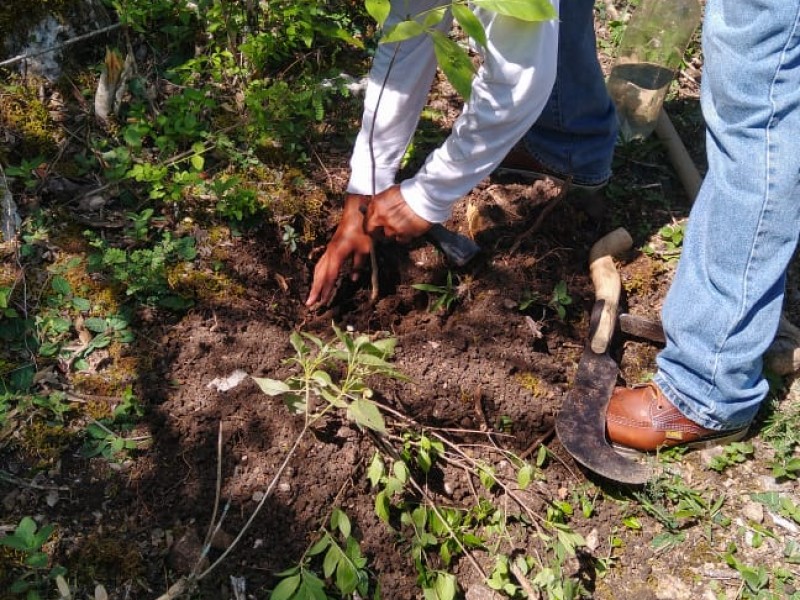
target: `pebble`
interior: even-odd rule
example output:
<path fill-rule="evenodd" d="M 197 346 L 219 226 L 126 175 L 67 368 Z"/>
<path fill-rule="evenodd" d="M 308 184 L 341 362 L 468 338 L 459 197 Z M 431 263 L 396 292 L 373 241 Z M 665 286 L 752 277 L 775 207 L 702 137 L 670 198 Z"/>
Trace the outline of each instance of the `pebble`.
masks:
<path fill-rule="evenodd" d="M 658 583 L 658 587 L 655 592 L 656 597 L 660 600 L 693 600 L 697 597 L 692 591 L 689 586 L 674 575 L 665 574 L 659 577 Z"/>
<path fill-rule="evenodd" d="M 764 517 L 764 510 L 762 504 L 754 502 L 746 502 L 742 509 L 742 513 L 748 521 L 760 524 L 763 523 Z"/>

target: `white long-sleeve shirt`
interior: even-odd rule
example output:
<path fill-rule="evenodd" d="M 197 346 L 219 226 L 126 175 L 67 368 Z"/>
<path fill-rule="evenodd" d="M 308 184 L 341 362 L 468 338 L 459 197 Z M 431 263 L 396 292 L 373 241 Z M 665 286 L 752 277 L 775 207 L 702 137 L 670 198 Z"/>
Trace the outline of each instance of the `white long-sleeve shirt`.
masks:
<path fill-rule="evenodd" d="M 441 223 L 449 218 L 453 204 L 493 171 L 513 146 L 538 118 L 548 98 L 555 80 L 558 39 L 558 21 L 527 22 L 478 8 L 475 13 L 486 29 L 488 47 L 483 53 L 483 63 L 473 81 L 471 96 L 444 143 L 429 155 L 423 167 L 411 178 L 400 183 L 403 197 L 416 214 L 428 221 Z M 416 128 L 436 71 L 436 62 L 432 42 L 426 34 L 401 42 L 384 87 L 384 81 L 395 51 L 394 44 L 380 45 L 370 72 L 361 127 L 351 158 L 351 176 L 347 192 L 368 195 L 379 193 L 394 184 L 401 160 Z M 398 0 L 392 2 L 392 11 L 386 25 L 418 15 L 443 4 L 442 0 Z M 369 145 L 370 135 L 375 159 L 375 186 L 373 191 L 372 164 Z M 451 22 L 448 16 L 438 27 L 443 31 L 449 30 Z M 550 0 L 557 10 L 559 0 Z"/>

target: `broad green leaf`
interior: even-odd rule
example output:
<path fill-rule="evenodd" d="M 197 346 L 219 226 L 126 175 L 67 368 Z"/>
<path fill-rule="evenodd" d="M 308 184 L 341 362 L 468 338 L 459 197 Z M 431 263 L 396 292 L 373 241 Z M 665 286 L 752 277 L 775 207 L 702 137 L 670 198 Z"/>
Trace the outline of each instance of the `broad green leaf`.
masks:
<path fill-rule="evenodd" d="M 454 16 L 463 30 L 480 45 L 485 48 L 487 45 L 486 33 L 482 24 L 472 11 L 466 5 L 462 4 L 454 3 L 451 7 Z"/>
<path fill-rule="evenodd" d="M 470 58 L 464 49 L 442 32 L 434 30 L 430 32 L 434 45 L 434 49 L 438 64 L 456 90 L 466 101 L 470 98 L 473 77 L 476 71 Z"/>
<path fill-rule="evenodd" d="M 364 399 L 357 399 L 352 402 L 348 408 L 348 417 L 360 425 L 367 428 L 380 433 L 385 432 L 385 423 L 382 415 L 374 402 Z"/>
<path fill-rule="evenodd" d="M 402 460 L 398 460 L 393 463 L 393 474 L 400 482 L 404 483 L 408 481 L 409 477 L 409 471 L 407 465 Z"/>
<path fill-rule="evenodd" d="M 96 317 L 92 317 L 84 320 L 84 326 L 90 331 L 97 333 L 101 333 L 105 331 L 108 327 L 108 323 L 106 319 Z"/>
<path fill-rule="evenodd" d="M 351 533 L 351 523 L 349 517 L 340 509 L 337 508 L 333 510 L 331 521 L 331 527 L 338 529 L 345 538 L 349 537 Z"/>
<path fill-rule="evenodd" d="M 392 43 L 404 41 L 425 33 L 425 28 L 419 22 L 412 20 L 406 20 L 398 23 L 387 30 L 381 38 L 380 43 Z"/>
<path fill-rule="evenodd" d="M 457 585 L 455 576 L 449 573 L 442 572 L 437 574 L 437 578 L 434 587 L 438 600 L 452 600 L 456 597 Z"/>
<path fill-rule="evenodd" d="M 446 13 L 448 6 L 442 6 L 438 8 L 430 11 L 426 15 L 423 21 L 423 25 L 427 28 L 435 27 L 437 25 L 442 21 Z M 456 4 L 450 5 L 455 9 Z"/>
<path fill-rule="evenodd" d="M 331 578 L 335 571 L 342 557 L 342 553 L 338 546 L 332 545 L 326 554 L 323 561 L 323 574 L 326 579 Z"/>
<path fill-rule="evenodd" d="M 193 168 L 197 171 L 202 171 L 204 164 L 204 157 L 199 154 L 195 154 L 190 158 L 190 162 Z"/>
<path fill-rule="evenodd" d="M 388 498 L 385 492 L 381 491 L 376 495 L 375 500 L 375 512 L 378 517 L 384 522 L 389 523 L 390 514 L 389 516 L 390 505 Z"/>
<path fill-rule="evenodd" d="M 557 12 L 548 0 L 471 0 L 474 5 L 508 16 L 516 18 L 525 21 L 545 21 L 557 18 Z"/>
<path fill-rule="evenodd" d="M 264 393 L 270 396 L 277 396 L 291 391 L 289 385 L 282 381 L 268 378 L 261 378 L 253 377 L 253 379 Z"/>
<path fill-rule="evenodd" d="M 54 291 L 59 294 L 66 296 L 71 295 L 72 291 L 71 286 L 67 280 L 60 276 L 55 276 L 53 279 L 51 284 Z"/>
<path fill-rule="evenodd" d="M 273 590 L 270 596 L 270 600 L 288 600 L 293 596 L 299 585 L 301 580 L 301 574 L 297 574 L 280 581 L 276 587 Z"/>
<path fill-rule="evenodd" d="M 533 471 L 533 467 L 526 463 L 520 469 L 517 476 L 517 482 L 520 489 L 525 490 L 529 486 L 532 479 Z"/>
<path fill-rule="evenodd" d="M 34 568 L 46 568 L 48 561 L 48 555 L 42 552 L 37 552 L 27 557 L 25 562 L 27 566 Z"/>
<path fill-rule="evenodd" d="M 358 577 L 356 572 L 348 561 L 340 561 L 336 573 L 336 585 L 343 596 L 347 596 L 354 592 L 358 583 Z"/>
<path fill-rule="evenodd" d="M 309 351 L 308 347 L 304 342 L 302 337 L 296 332 L 292 332 L 290 336 L 290 342 L 293 347 L 299 356 L 305 356 Z"/>
<path fill-rule="evenodd" d="M 390 13 L 391 7 L 390 0 L 365 0 L 365 6 L 368 13 L 377 23 L 380 27 L 384 24 Z"/>
<path fill-rule="evenodd" d="M 376 452 L 373 457 L 367 471 L 367 475 L 372 487 L 376 487 L 385 473 L 385 465 L 379 452 Z"/>
<path fill-rule="evenodd" d="M 315 382 L 322 387 L 328 387 L 332 385 L 332 380 L 330 376 L 326 371 L 318 370 L 311 374 L 311 379 Z"/>
<path fill-rule="evenodd" d="M 72 304 L 75 309 L 82 312 L 91 310 L 91 304 L 88 299 L 75 297 L 72 300 Z"/>

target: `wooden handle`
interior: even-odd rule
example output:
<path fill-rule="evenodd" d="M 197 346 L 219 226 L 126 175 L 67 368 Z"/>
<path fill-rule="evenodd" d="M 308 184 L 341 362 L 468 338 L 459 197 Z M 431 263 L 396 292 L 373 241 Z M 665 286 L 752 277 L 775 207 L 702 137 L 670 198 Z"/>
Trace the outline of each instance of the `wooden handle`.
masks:
<path fill-rule="evenodd" d="M 655 133 L 666 148 L 671 162 L 689 198 L 690 202 L 694 202 L 702 182 L 702 178 L 680 137 L 674 127 L 668 115 L 662 107 L 656 124 Z"/>
<path fill-rule="evenodd" d="M 623 228 L 619 228 L 607 234 L 593 245 L 590 252 L 589 261 L 590 274 L 595 290 L 595 298 L 604 302 L 598 325 L 590 342 L 590 348 L 596 353 L 602 353 L 606 351 L 613 335 L 621 290 L 621 281 L 612 257 L 632 249 L 633 241 L 629 233 Z"/>

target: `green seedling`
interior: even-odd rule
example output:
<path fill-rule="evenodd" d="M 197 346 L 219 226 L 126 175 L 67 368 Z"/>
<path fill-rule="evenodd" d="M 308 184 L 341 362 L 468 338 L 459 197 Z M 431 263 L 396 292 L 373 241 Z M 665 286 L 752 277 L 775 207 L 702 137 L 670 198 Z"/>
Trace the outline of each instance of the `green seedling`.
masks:
<path fill-rule="evenodd" d="M 285 224 L 283 227 L 283 232 L 281 242 L 285 249 L 290 253 L 296 252 L 299 239 L 299 234 L 291 225 Z"/>
<path fill-rule="evenodd" d="M 643 248 L 644 253 L 650 256 L 657 257 L 667 262 L 674 262 L 680 257 L 685 230 L 685 223 L 675 223 L 673 224 L 664 226 L 658 231 L 659 243 L 655 245 L 651 244 Z"/>
<path fill-rule="evenodd" d="M 741 442 L 735 442 L 723 448 L 722 454 L 713 457 L 707 467 L 718 472 L 722 472 L 729 467 L 738 464 L 742 463 L 754 456 L 754 448 L 751 443 Z"/>
<path fill-rule="evenodd" d="M 567 285 L 565 281 L 561 280 L 554 287 L 548 306 L 556 311 L 559 318 L 563 321 L 566 317 L 566 307 L 572 304 L 573 300 L 567 290 Z"/>
<path fill-rule="evenodd" d="M 48 596 L 40 595 L 44 589 L 49 588 L 58 576 L 62 576 L 67 571 L 62 567 L 56 566 L 48 570 L 49 556 L 42 549 L 53 533 L 55 526 L 51 524 L 39 528 L 35 521 L 29 516 L 25 516 L 21 520 L 13 533 L 0 538 L 0 546 L 16 551 L 20 554 L 19 564 L 13 564 L 11 568 L 16 578 L 6 591 L 14 595 L 25 595 L 27 600 L 39 600 Z"/>
<path fill-rule="evenodd" d="M 413 288 L 418 290 L 427 292 L 436 298 L 430 308 L 433 313 L 440 310 L 449 311 L 452 307 L 460 299 L 459 286 L 453 282 L 453 275 L 451 271 L 448 271 L 446 282 L 444 285 L 427 284 L 427 283 L 412 284 Z"/>

